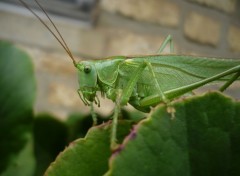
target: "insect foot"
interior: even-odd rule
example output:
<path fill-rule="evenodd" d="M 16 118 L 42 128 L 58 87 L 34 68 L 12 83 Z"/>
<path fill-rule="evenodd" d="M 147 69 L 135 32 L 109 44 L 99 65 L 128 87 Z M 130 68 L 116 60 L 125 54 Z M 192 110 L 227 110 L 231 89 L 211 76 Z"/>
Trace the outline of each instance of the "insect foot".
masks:
<path fill-rule="evenodd" d="M 110 148 L 112 152 L 116 152 L 116 151 L 120 150 L 121 146 L 121 145 L 115 142 L 112 142 Z"/>
<path fill-rule="evenodd" d="M 167 107 L 167 111 L 170 115 L 171 113 L 171 119 L 172 121 L 175 117 L 175 115 L 176 111 L 172 104 L 168 104 Z"/>
<path fill-rule="evenodd" d="M 162 101 L 167 107 L 167 109 L 166 109 L 169 114 L 171 114 L 171 119 L 173 120 L 175 117 L 176 110 L 175 109 L 173 106 L 172 101 L 171 101 L 163 94 L 165 96 L 161 97 Z"/>

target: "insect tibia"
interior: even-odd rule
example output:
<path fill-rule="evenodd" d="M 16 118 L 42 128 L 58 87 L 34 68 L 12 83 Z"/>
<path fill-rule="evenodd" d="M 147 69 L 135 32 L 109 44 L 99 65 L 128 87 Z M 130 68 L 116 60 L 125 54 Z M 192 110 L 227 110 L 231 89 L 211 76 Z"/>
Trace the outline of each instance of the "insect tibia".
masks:
<path fill-rule="evenodd" d="M 92 126 L 96 126 L 97 124 L 97 116 L 94 110 L 94 107 L 92 101 L 90 105 L 91 107 L 90 111 L 92 118 L 93 122 Z"/>
<path fill-rule="evenodd" d="M 234 75 L 231 79 L 226 82 L 226 83 L 218 90 L 222 92 L 226 90 L 234 81 L 238 79 L 239 76 L 240 78 L 240 71 L 235 74 Z"/>

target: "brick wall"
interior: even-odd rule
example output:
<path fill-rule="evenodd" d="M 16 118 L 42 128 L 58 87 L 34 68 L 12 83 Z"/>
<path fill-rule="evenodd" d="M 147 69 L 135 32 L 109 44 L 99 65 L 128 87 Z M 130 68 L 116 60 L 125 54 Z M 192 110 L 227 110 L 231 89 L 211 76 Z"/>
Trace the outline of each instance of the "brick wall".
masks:
<path fill-rule="evenodd" d="M 191 52 L 199 54 L 215 55 L 225 57 L 238 57 L 240 50 L 239 42 L 240 38 L 239 34 L 240 30 L 239 21 L 240 23 L 240 17 L 237 13 L 240 8 L 235 0 L 222 0 L 218 1 L 214 0 L 183 0 L 179 1 L 175 0 L 151 0 L 147 1 L 141 0 L 124 0 L 120 1 L 116 0 L 102 0 L 101 5 L 102 9 L 107 12 L 106 16 L 117 14 L 122 17 L 130 19 L 135 22 L 142 23 L 141 29 L 136 29 L 136 27 L 123 22 L 119 29 L 126 29 L 127 27 L 128 32 L 133 31 L 140 31 L 146 34 L 143 38 L 151 37 L 155 38 L 158 36 L 164 36 L 169 33 L 172 34 L 176 41 L 179 52 Z M 142 33 L 136 34 L 142 37 Z"/>
<path fill-rule="evenodd" d="M 58 27 L 75 55 L 80 59 L 87 58 L 100 58 L 115 55 L 152 54 L 156 52 L 164 38 L 169 34 L 173 36 L 175 47 L 175 53 L 181 53 L 219 57 L 240 58 L 240 6 L 237 0 L 147 0 L 100 0 L 99 7 L 99 15 L 95 26 L 89 26 L 85 24 L 75 23 L 75 21 L 62 19 L 57 17 L 52 17 Z M 88 108 L 83 105 L 76 92 L 78 87 L 76 71 L 67 55 L 47 30 L 31 14 L 11 12 L 4 10 L 0 12 L 0 21 L 1 25 L 0 38 L 3 39 L 13 41 L 28 52 L 33 58 L 36 72 L 38 87 L 38 94 L 35 109 L 37 113 L 47 111 L 63 118 L 71 112 L 87 112 Z M 107 114 L 111 112 L 113 105 L 110 101 L 104 100 L 100 112 Z M 239 84 L 232 87 L 231 92 L 235 97 L 239 96 Z"/>

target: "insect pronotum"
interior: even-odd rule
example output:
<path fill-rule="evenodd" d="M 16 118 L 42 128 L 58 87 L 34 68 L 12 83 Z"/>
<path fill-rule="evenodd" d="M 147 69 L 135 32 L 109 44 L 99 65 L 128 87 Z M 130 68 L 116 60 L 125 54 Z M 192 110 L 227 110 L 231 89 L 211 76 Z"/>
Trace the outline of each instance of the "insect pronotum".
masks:
<path fill-rule="evenodd" d="M 22 4 L 34 14 L 46 27 L 58 41 L 69 55 L 78 71 L 79 90 L 77 91 L 84 104 L 93 107 L 94 102 L 100 106 L 100 102 L 96 94 L 99 90 L 102 95 L 115 102 L 115 106 L 112 124 L 111 143 L 112 150 L 116 145 L 116 137 L 117 121 L 120 108 L 128 103 L 137 109 L 144 112 L 149 112 L 151 107 L 161 102 L 169 104 L 171 100 L 206 84 L 216 81 L 225 81 L 225 84 L 218 90 L 223 91 L 229 87 L 235 80 L 240 80 L 240 60 L 232 59 L 221 59 L 173 54 L 173 43 L 170 35 L 165 39 L 156 55 L 126 56 L 115 56 L 99 60 L 90 60 L 77 62 L 74 58 L 71 52 L 57 28 L 54 24 L 51 19 L 42 7 L 37 0 L 35 1 L 45 14 L 55 28 L 57 35 L 50 29 L 34 11 L 32 11 L 24 1 L 19 0 Z M 164 49 L 169 43 L 170 47 L 170 54 L 161 54 Z M 92 111 L 94 124 L 96 124 L 96 117 L 92 109 Z"/>

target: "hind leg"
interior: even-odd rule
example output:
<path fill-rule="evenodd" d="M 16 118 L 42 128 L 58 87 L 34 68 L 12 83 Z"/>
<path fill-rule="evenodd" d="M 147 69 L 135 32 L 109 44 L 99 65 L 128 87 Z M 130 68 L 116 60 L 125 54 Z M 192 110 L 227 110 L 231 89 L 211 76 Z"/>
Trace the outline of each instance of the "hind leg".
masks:
<path fill-rule="evenodd" d="M 164 49 L 165 49 L 168 44 L 170 44 L 170 53 L 173 53 L 174 51 L 174 47 L 172 39 L 172 36 L 170 35 L 168 35 L 165 39 L 163 43 L 161 45 L 157 52 L 157 54 L 161 54 Z"/>

